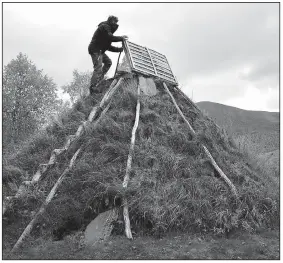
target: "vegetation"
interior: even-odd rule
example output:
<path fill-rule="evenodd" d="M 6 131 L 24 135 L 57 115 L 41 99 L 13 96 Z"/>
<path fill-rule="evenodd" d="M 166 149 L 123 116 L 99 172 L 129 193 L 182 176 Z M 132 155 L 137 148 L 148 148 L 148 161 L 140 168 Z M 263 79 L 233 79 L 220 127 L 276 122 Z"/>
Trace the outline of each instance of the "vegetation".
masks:
<path fill-rule="evenodd" d="M 19 53 L 19 55 L 4 67 L 3 76 L 3 142 L 4 150 L 13 144 L 17 144 L 26 139 L 43 125 L 49 116 L 57 112 L 61 103 L 57 96 L 56 91 L 57 89 L 55 84 L 51 78 L 44 74 L 42 70 L 38 70 L 34 63 L 28 59 L 26 55 Z"/>
<path fill-rule="evenodd" d="M 33 239 L 39 238 L 48 239 L 52 238 L 61 239 L 72 231 L 83 231 L 89 222 L 100 213 L 114 206 L 121 207 L 122 196 L 127 195 L 132 230 L 137 236 L 146 235 L 159 237 L 174 231 L 194 233 L 211 233 L 215 235 L 229 235 L 235 231 L 241 229 L 252 233 L 261 228 L 273 228 L 279 225 L 279 197 L 278 186 L 259 172 L 249 163 L 249 159 L 237 147 L 233 140 L 209 118 L 203 115 L 191 101 L 183 97 L 169 86 L 182 111 L 197 133 L 196 137 L 190 134 L 184 122 L 177 112 L 168 94 L 164 91 L 161 83 L 156 82 L 158 93 L 154 98 L 141 95 L 141 111 L 140 122 L 137 133 L 132 169 L 130 176 L 129 190 L 125 193 L 121 188 L 124 176 L 137 99 L 137 89 L 135 81 L 128 80 L 123 82 L 115 94 L 109 110 L 104 119 L 99 122 L 95 129 L 89 126 L 85 132 L 58 161 L 41 182 L 27 191 L 25 197 L 14 202 L 13 209 L 8 211 L 3 225 L 4 249 L 10 249 L 41 204 L 52 187 L 65 168 L 78 147 L 83 146 L 82 154 L 78 158 L 74 168 L 67 176 L 55 197 L 33 231 Z M 80 99 L 76 102 L 71 110 L 63 114 L 42 133 L 22 149 L 20 153 L 7 161 L 7 165 L 14 166 L 14 183 L 18 185 L 24 176 L 30 179 L 40 163 L 46 163 L 52 150 L 63 145 L 67 137 L 75 133 L 80 123 L 86 120 L 93 106 L 99 102 L 112 81 L 111 79 L 102 81 L 99 87 L 102 93 Z M 221 168 L 237 188 L 239 195 L 238 201 L 231 193 L 229 189 L 214 170 L 202 150 L 201 143 L 205 144 Z M 114 226 L 113 234 L 122 234 L 124 227 L 120 223 Z M 13 189 L 6 185 L 4 190 L 8 193 L 12 193 Z M 11 174 L 4 171 L 4 176 L 12 178 Z M 21 171 L 20 175 L 16 175 L 17 168 Z"/>
<path fill-rule="evenodd" d="M 72 104 L 77 100 L 82 99 L 87 92 L 90 84 L 90 80 L 92 75 L 92 72 L 86 71 L 88 72 L 79 72 L 76 68 L 73 72 L 73 78 L 72 82 L 62 87 L 63 91 L 69 95 L 70 95 L 71 102 Z"/>

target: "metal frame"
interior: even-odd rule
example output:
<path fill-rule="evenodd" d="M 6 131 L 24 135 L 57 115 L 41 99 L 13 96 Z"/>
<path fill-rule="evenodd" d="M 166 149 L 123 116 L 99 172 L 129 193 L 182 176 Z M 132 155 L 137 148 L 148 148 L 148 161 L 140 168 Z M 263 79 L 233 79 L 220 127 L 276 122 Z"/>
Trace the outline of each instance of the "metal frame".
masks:
<path fill-rule="evenodd" d="M 166 57 L 162 54 L 156 51 L 125 40 L 123 43 L 125 51 L 126 56 L 128 60 L 133 71 L 136 72 L 154 76 L 173 84 L 178 85 L 176 78 L 173 73 Z"/>

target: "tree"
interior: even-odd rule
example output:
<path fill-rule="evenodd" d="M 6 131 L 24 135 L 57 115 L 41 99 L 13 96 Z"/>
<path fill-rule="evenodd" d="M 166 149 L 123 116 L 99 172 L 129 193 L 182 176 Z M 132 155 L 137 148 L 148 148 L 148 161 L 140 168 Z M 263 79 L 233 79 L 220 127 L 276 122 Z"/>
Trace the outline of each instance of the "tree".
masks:
<path fill-rule="evenodd" d="M 90 85 L 90 81 L 92 74 L 90 71 L 84 72 L 79 72 L 76 68 L 73 72 L 73 81 L 69 84 L 62 87 L 64 93 L 68 93 L 70 96 L 70 97 L 72 104 L 78 99 L 80 98 L 88 92 L 88 89 Z"/>
<path fill-rule="evenodd" d="M 26 55 L 19 53 L 16 59 L 11 60 L 11 62 L 4 67 L 3 76 L 3 138 L 5 143 L 13 142 L 17 142 L 27 137 L 27 135 L 31 134 L 43 123 L 46 118 L 46 113 L 56 112 L 58 109 L 60 101 L 57 96 L 56 92 L 57 88 L 56 85 L 51 78 L 44 74 L 42 70 L 38 70 L 32 61 L 30 61 Z"/>

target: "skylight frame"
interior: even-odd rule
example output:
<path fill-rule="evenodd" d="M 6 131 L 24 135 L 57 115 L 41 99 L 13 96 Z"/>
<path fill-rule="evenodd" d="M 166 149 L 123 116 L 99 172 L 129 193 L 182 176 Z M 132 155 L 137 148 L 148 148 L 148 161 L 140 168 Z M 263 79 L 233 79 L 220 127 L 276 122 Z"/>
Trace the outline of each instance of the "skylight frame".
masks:
<path fill-rule="evenodd" d="M 133 72 L 142 73 L 147 75 L 151 75 L 173 84 L 178 85 L 176 78 L 173 73 L 166 56 L 152 49 L 147 48 L 126 40 L 124 42 L 125 52 L 130 63 Z"/>

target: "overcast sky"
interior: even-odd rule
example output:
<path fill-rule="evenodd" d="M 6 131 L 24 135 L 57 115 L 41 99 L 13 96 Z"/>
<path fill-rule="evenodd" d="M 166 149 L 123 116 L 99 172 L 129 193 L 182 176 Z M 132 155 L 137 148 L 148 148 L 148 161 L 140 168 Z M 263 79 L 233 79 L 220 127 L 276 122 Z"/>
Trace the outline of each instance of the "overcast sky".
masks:
<path fill-rule="evenodd" d="M 201 101 L 211 101 L 233 106 L 244 109 L 253 110 L 279 111 L 279 3 L 273 3 L 123 3 L 3 3 L 3 61 L 5 65 L 17 56 L 19 52 L 25 53 L 36 65 L 52 78 L 59 87 L 72 81 L 72 70 L 86 71 L 92 69 L 92 63 L 87 48 L 93 34 L 99 22 L 106 20 L 109 15 L 119 16 L 119 28 L 114 35 L 128 35 L 130 41 L 158 51 L 166 56 L 179 83 L 179 87 L 196 102 Z M 115 70 L 118 53 L 107 52 L 114 62 L 108 76 L 113 76 Z M 120 43 L 113 44 L 121 47 Z"/>

